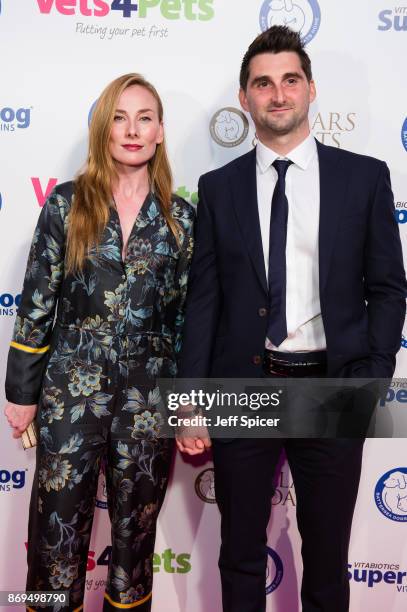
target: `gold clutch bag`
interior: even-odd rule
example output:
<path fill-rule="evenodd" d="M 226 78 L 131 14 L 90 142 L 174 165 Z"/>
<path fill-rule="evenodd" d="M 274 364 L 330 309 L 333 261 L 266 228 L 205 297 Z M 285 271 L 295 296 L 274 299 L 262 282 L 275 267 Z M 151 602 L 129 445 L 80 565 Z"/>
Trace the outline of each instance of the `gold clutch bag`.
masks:
<path fill-rule="evenodd" d="M 37 444 L 37 435 L 35 427 L 33 423 L 30 423 L 30 424 L 27 428 L 22 434 L 21 439 L 24 450 L 35 447 Z"/>

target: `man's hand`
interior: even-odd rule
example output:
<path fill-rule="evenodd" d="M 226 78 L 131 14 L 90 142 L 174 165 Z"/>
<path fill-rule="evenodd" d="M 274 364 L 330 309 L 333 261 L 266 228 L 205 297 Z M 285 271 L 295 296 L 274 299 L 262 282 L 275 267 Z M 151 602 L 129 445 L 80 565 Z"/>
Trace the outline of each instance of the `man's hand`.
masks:
<path fill-rule="evenodd" d="M 37 411 L 37 405 L 18 405 L 11 402 L 8 402 L 5 407 L 4 412 L 9 423 L 13 430 L 13 438 L 20 438 L 23 433 L 34 419 Z"/>
<path fill-rule="evenodd" d="M 176 442 L 177 446 L 180 451 L 190 455 L 195 455 L 200 454 L 211 447 L 211 441 L 207 432 L 205 436 L 203 431 L 200 436 L 191 437 L 189 436 L 182 436 L 176 437 Z M 203 427 L 199 429 L 205 430 L 206 428 Z"/>
<path fill-rule="evenodd" d="M 176 430 L 175 437 L 177 446 L 180 451 L 190 455 L 195 455 L 200 454 L 211 447 L 211 442 L 207 428 L 203 425 L 190 425 L 190 420 L 202 415 L 201 411 L 191 404 L 179 406 L 176 411 L 176 415 L 180 422 Z"/>

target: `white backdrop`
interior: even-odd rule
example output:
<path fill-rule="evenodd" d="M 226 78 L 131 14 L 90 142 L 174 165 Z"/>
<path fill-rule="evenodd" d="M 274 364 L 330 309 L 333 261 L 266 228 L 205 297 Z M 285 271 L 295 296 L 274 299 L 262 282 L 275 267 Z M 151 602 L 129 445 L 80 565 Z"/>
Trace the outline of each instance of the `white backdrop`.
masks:
<path fill-rule="evenodd" d="M 122 73 L 139 71 L 156 85 L 164 100 L 166 132 L 178 192 L 195 203 L 197 179 L 204 172 L 220 165 L 251 149 L 254 134 L 252 124 L 240 113 L 237 97 L 239 64 L 248 45 L 266 24 L 286 22 L 302 30 L 312 59 L 318 97 L 311 110 L 312 131 L 322 142 L 385 159 L 390 166 L 398 219 L 404 245 L 406 240 L 407 198 L 405 175 L 407 156 L 407 111 L 404 81 L 407 34 L 407 7 L 388 0 L 266 0 L 120 0 L 0 0 L 1 73 L 0 124 L 1 173 L 0 178 L 0 375 L 4 381 L 5 361 L 32 233 L 46 192 L 56 183 L 70 179 L 85 160 L 89 109 L 106 84 Z M 407 489 L 401 489 L 391 472 L 407 473 L 406 445 L 403 439 L 368 440 L 350 550 L 351 611 L 403 612 L 407 607 Z M 217 561 L 219 542 L 219 513 L 213 501 L 213 475 L 209 458 L 193 462 L 178 456 L 160 521 L 155 555 L 154 612 L 218 612 L 221 608 Z M 0 591 L 25 588 L 25 545 L 29 495 L 34 465 L 34 451 L 24 452 L 12 438 L 3 417 L 0 435 L 0 536 L 2 544 L 0 559 Z M 295 518 L 295 495 L 287 465 L 282 463 L 269 532 L 268 612 L 297 612 L 301 570 L 300 545 Z M 107 513 L 101 476 L 88 568 L 86 611 L 99 611 L 109 551 Z M 403 337 L 395 374 L 404 377 L 407 367 L 407 340 Z M 321 499 L 336 529 L 336 508 Z M 407 401 L 407 391 L 393 388 L 398 402 Z M 132 5 L 129 18 L 124 9 Z"/>

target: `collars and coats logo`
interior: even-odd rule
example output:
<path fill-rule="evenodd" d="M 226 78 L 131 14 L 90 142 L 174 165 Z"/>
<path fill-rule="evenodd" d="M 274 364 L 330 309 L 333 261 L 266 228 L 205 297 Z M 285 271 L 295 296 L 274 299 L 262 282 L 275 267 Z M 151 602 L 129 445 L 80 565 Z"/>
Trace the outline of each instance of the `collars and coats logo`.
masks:
<path fill-rule="evenodd" d="M 264 0 L 261 7 L 260 14 L 260 26 L 263 32 L 273 25 L 280 25 L 287 26 L 296 31 L 301 33 L 302 39 L 305 44 L 309 43 L 315 36 L 319 30 L 321 19 L 321 12 L 317 0 Z"/>
<path fill-rule="evenodd" d="M 195 481 L 195 491 L 199 498 L 204 502 L 213 504 L 216 503 L 215 488 L 214 472 L 213 468 L 208 468 L 199 473 Z"/>
<path fill-rule="evenodd" d="M 247 118 L 239 109 L 232 107 L 224 107 L 217 111 L 213 116 L 210 122 L 210 132 L 213 140 L 221 146 L 229 148 L 240 145 L 247 137 L 249 129 L 249 124 Z"/>
<path fill-rule="evenodd" d="M 407 522 L 407 467 L 399 467 L 385 473 L 379 480 L 375 488 L 374 498 L 377 506 L 381 513 L 389 519 L 399 522 Z"/>

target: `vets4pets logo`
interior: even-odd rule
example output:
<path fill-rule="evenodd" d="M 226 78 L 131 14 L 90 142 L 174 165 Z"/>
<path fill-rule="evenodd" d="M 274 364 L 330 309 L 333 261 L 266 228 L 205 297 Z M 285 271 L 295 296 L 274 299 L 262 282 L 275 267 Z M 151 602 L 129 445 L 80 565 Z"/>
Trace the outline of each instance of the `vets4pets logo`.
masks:
<path fill-rule="evenodd" d="M 75 16 L 99 18 L 116 15 L 125 18 L 137 18 L 160 17 L 168 20 L 209 21 L 214 17 L 214 0 L 140 0 L 136 1 L 132 0 L 34 0 L 41 14 L 46 15 L 58 13 L 62 16 Z"/>
<path fill-rule="evenodd" d="M 316 35 L 319 29 L 321 20 L 321 12 L 317 0 L 265 0 L 262 4 L 260 12 L 260 26 L 262 31 L 266 30 L 270 27 L 276 25 L 288 26 L 301 34 L 304 44 L 308 44 Z"/>

